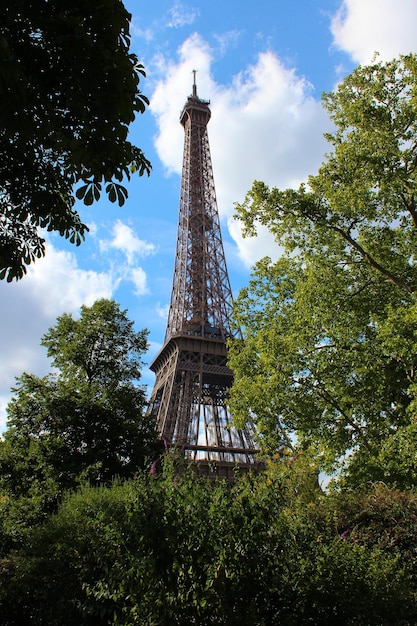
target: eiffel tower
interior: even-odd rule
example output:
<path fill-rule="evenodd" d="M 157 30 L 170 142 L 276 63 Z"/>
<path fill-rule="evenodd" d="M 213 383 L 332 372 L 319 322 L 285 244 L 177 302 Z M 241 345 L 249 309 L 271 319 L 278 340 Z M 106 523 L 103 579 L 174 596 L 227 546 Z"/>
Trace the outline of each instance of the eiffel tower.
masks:
<path fill-rule="evenodd" d="M 233 373 L 228 366 L 226 341 L 240 335 L 239 331 L 234 334 L 231 327 L 232 295 L 226 264 L 221 234 L 207 130 L 211 114 L 208 102 L 198 97 L 194 70 L 193 87 L 179 118 L 185 132 L 176 254 L 172 291 L 164 345 L 150 366 L 157 376 L 147 411 L 156 416 L 159 432 L 168 445 L 177 447 L 187 459 L 197 464 L 201 473 L 213 472 L 229 479 L 236 465 L 241 469 L 254 468 L 256 452 L 250 428 L 237 429 L 233 426 L 227 404 L 228 394 L 233 381 Z"/>

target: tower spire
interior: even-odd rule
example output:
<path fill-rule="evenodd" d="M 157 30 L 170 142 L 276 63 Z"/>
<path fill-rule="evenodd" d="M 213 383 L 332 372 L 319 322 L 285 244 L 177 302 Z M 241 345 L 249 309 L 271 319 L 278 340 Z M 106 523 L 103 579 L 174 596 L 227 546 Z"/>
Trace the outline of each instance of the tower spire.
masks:
<path fill-rule="evenodd" d="M 233 426 L 227 403 L 229 390 L 233 382 L 233 373 L 228 366 L 226 341 L 237 335 L 231 327 L 232 295 L 226 264 L 221 234 L 207 130 L 211 114 L 208 101 L 201 100 L 197 95 L 194 69 L 193 95 L 188 98 L 179 119 L 184 129 L 184 147 L 177 241 L 172 290 L 164 345 L 150 366 L 157 376 L 150 400 L 149 412 L 155 414 L 161 435 L 168 443 L 181 449 L 187 458 L 207 467 L 213 463 L 222 468 L 223 475 L 236 465 L 253 467 L 256 452 L 250 428 L 237 429 Z"/>

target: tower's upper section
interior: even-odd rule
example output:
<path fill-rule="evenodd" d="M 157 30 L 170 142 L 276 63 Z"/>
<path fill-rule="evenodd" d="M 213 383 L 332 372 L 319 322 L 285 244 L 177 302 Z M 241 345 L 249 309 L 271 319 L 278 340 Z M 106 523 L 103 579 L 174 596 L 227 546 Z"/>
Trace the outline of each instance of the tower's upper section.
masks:
<path fill-rule="evenodd" d="M 172 293 L 165 341 L 176 335 L 191 335 L 223 340 L 231 335 L 230 323 L 232 306 L 232 295 L 226 265 L 220 228 L 207 128 L 211 115 L 208 102 L 198 98 L 194 72 L 193 93 L 187 100 L 179 119 L 184 129 L 184 147 L 177 245 Z"/>
<path fill-rule="evenodd" d="M 180 123 L 186 128 L 187 123 L 199 124 L 206 127 L 211 117 L 211 112 L 209 108 L 210 101 L 201 100 L 197 94 L 197 88 L 195 78 L 195 69 L 194 72 L 194 79 L 192 95 L 189 96 L 180 116 Z"/>

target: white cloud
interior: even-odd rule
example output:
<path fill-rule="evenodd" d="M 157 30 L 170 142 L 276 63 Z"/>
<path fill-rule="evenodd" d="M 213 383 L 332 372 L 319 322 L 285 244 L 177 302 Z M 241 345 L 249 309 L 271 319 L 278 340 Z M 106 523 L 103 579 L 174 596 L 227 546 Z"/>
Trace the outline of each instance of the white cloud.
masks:
<path fill-rule="evenodd" d="M 329 129 L 329 122 L 319 100 L 313 96 L 311 85 L 294 70 L 285 67 L 271 51 L 260 54 L 255 64 L 236 76 L 231 85 L 226 87 L 216 84 L 210 73 L 215 53 L 199 35 L 194 34 L 183 43 L 178 52 L 178 60 L 168 62 L 160 58 L 164 79 L 159 82 L 151 100 L 151 110 L 158 124 L 158 132 L 155 142 L 158 153 L 168 172 L 181 174 L 181 158 L 183 147 L 183 130 L 177 119 L 192 85 L 192 69 L 198 69 L 197 80 L 199 97 L 211 99 L 212 117 L 208 128 L 220 216 L 229 217 L 234 213 L 233 202 L 242 200 L 256 178 L 272 186 L 296 187 L 319 167 L 327 146 L 322 133 Z M 243 262 L 250 264 L 273 249 L 272 237 L 262 230 L 257 241 L 242 238 L 235 223 L 229 229 L 239 248 Z"/>
<path fill-rule="evenodd" d="M 85 271 L 78 267 L 75 254 L 64 251 L 57 251 L 50 242 L 47 246 L 46 256 L 29 267 L 27 276 L 21 281 L 17 283 L 0 282 L 0 298 L 8 304 L 2 310 L 2 322 L 0 326 L 0 343 L 1 349 L 0 372 L 0 433 L 4 430 L 6 419 L 5 408 L 10 398 L 10 389 L 14 385 L 16 376 L 20 376 L 24 371 L 43 376 L 50 370 L 45 348 L 40 347 L 41 338 L 49 328 L 55 324 L 57 316 L 65 312 L 77 314 L 82 303 L 90 307 L 97 298 L 110 298 L 117 284 L 112 272 L 103 272 Z"/>
<path fill-rule="evenodd" d="M 130 25 L 130 31 L 132 36 L 137 37 L 143 39 L 147 44 L 153 41 L 156 35 L 156 31 L 151 28 L 142 28 L 136 24 L 135 19 L 133 19 Z"/>
<path fill-rule="evenodd" d="M 239 39 L 241 35 L 241 32 L 236 30 L 231 30 L 224 33 L 218 34 L 214 34 L 214 38 L 215 38 L 218 44 L 219 49 L 219 53 L 222 55 L 231 48 L 235 48 L 237 46 Z"/>
<path fill-rule="evenodd" d="M 132 265 L 135 261 L 135 257 L 144 257 L 154 253 L 156 249 L 154 244 L 145 241 L 138 238 L 131 227 L 123 223 L 121 220 L 117 220 L 113 227 L 113 238 L 110 240 L 99 240 L 100 250 L 105 251 L 111 248 L 121 251 L 126 257 L 128 265 Z"/>
<path fill-rule="evenodd" d="M 303 78 L 298 76 L 294 70 L 286 68 L 272 52 L 259 54 L 257 62 L 235 78 L 231 86 L 218 92 L 213 99 L 212 116 L 209 132 L 220 211 L 232 215 L 234 201 L 242 201 L 247 190 L 251 187 L 253 180 L 262 180 L 269 184 L 284 187 L 296 187 L 319 167 L 326 147 L 323 132 L 329 128 L 328 119 L 321 106 L 321 102 L 313 97 L 311 85 Z"/>
<path fill-rule="evenodd" d="M 22 294 L 36 304 L 45 316 L 50 318 L 55 317 L 64 311 L 69 312 L 76 312 L 83 303 L 89 306 L 97 299 L 110 297 L 116 285 L 116 278 L 109 272 L 98 272 L 79 268 L 74 253 L 61 250 L 56 250 L 52 244 L 48 244 L 45 257 L 39 260 L 28 269 L 28 275 L 19 283 L 15 285 L 16 290 L 21 290 Z M 0 288 L 5 287 L 1 283 Z M 49 296 L 53 293 L 53 297 Z"/>
<path fill-rule="evenodd" d="M 147 277 L 145 271 L 140 267 L 135 267 L 137 268 L 132 268 L 130 274 L 130 278 L 134 284 L 135 288 L 134 293 L 139 296 L 148 293 L 147 282 Z"/>
<path fill-rule="evenodd" d="M 150 110 L 157 119 L 158 133 L 155 139 L 155 144 L 159 157 L 169 173 L 181 173 L 184 133 L 179 121 L 179 115 L 185 103 L 187 95 L 191 94 L 193 81 L 192 70 L 198 69 L 197 78 L 198 90 L 200 94 L 212 92 L 215 88 L 210 78 L 210 71 L 211 57 L 209 45 L 198 35 L 194 34 L 183 43 L 178 52 L 179 62 L 170 61 L 159 54 L 157 71 L 164 75 L 164 80 L 159 81 L 151 99 Z"/>
<path fill-rule="evenodd" d="M 158 302 L 156 306 L 156 312 L 157 316 L 164 320 L 168 320 L 169 310 L 169 304 L 163 305 L 163 306 Z"/>
<path fill-rule="evenodd" d="M 169 19 L 168 26 L 174 28 L 179 28 L 188 25 L 193 24 L 200 12 L 197 9 L 188 7 L 180 2 L 176 2 L 173 6 L 169 11 Z"/>
<path fill-rule="evenodd" d="M 158 37 L 164 37 L 163 33 L 168 29 L 179 29 L 193 24 L 198 18 L 200 14 L 199 9 L 195 7 L 189 6 L 177 0 L 170 9 L 165 12 L 161 12 L 157 18 L 153 20 L 150 26 L 143 28 L 141 19 L 134 15 L 130 24 L 130 31 L 132 36 L 142 39 L 146 45 L 156 41 L 156 46 L 158 46 Z"/>
<path fill-rule="evenodd" d="M 89 230 L 88 231 L 88 236 L 91 238 L 96 238 L 96 236 L 98 232 L 98 227 L 96 223 L 95 222 L 91 222 L 87 224 Z"/>
<path fill-rule="evenodd" d="M 417 13 L 417 5 L 416 0 L 343 0 L 341 7 L 332 21 L 331 28 L 335 45 L 339 48 L 349 53 L 353 60 L 364 65 L 371 62 L 374 53 L 378 52 L 383 60 L 388 60 L 399 55 L 417 51 L 416 27 Z"/>
<path fill-rule="evenodd" d="M 238 248 L 240 258 L 246 267 L 251 267 L 261 258 L 267 256 L 274 260 L 278 258 L 282 251 L 275 241 L 274 237 L 266 227 L 261 225 L 257 225 L 257 237 L 243 238 L 241 226 L 238 220 L 229 218 L 228 223 L 229 231 Z"/>

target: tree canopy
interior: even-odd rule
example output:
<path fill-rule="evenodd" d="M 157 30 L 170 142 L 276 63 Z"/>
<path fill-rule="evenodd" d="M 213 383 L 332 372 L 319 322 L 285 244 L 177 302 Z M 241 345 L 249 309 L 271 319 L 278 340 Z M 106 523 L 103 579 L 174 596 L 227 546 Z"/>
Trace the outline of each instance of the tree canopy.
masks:
<path fill-rule="evenodd" d="M 284 251 L 277 263 L 265 258 L 257 264 L 250 284 L 240 295 L 236 307 L 236 321 L 245 328 L 245 342 L 231 345 L 231 362 L 236 378 L 231 404 L 241 419 L 255 415 L 261 440 L 269 447 L 296 435 L 301 446 L 314 446 L 322 456 L 327 471 L 344 464 L 355 484 L 368 480 L 384 480 L 411 487 L 416 476 L 415 433 L 417 342 L 416 271 L 417 215 L 417 56 L 409 55 L 387 63 L 375 61 L 371 66 L 359 67 L 332 93 L 324 95 L 324 104 L 336 128 L 327 138 L 333 148 L 318 172 L 298 189 L 278 190 L 256 180 L 237 212 L 250 235 L 258 222 L 268 227 Z M 405 441 L 409 441 L 401 461 L 395 453 Z"/>
<path fill-rule="evenodd" d="M 0 489 L 10 498 L 9 503 L 12 508 L 19 504 L 27 509 L 31 500 L 35 511 L 52 511 L 65 490 L 74 488 L 84 480 L 94 484 L 110 484 L 115 477 L 128 478 L 153 461 L 160 451 L 160 443 L 157 437 L 153 418 L 143 416 L 146 399 L 143 387 L 139 385 L 141 358 L 147 347 L 147 331 L 135 332 L 133 324 L 115 301 L 98 299 L 91 307 L 83 306 L 78 320 L 67 314 L 59 317 L 56 325 L 45 334 L 41 343 L 47 347 L 57 371 L 42 378 L 25 373 L 18 379 L 13 398 L 7 407 L 8 427 L 0 444 Z"/>
<path fill-rule="evenodd" d="M 140 79 L 145 75 L 143 67 L 130 49 L 130 17 L 121 0 L 61 0 L 54 2 L 17 0 L 11 3 L 3 2 L 0 11 L 2 30 L 0 37 L 0 193 L 0 278 L 19 279 L 25 274 L 27 265 L 45 253 L 44 240 L 38 229 L 56 231 L 79 246 L 88 229 L 75 209 L 74 187 L 78 198 L 88 205 L 99 199 L 103 188 L 109 200 L 122 206 L 128 193 L 122 182 L 135 172 L 150 173 L 150 164 L 141 150 L 128 141 L 128 128 L 137 113 L 143 113 L 148 100 L 139 90 Z"/>

